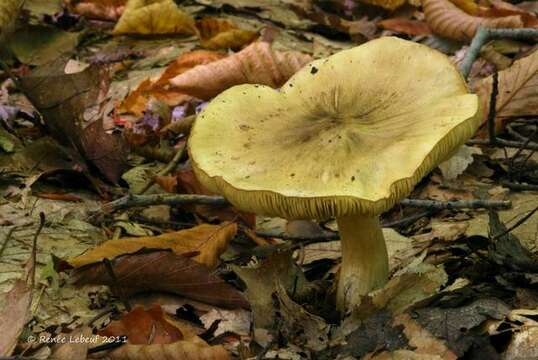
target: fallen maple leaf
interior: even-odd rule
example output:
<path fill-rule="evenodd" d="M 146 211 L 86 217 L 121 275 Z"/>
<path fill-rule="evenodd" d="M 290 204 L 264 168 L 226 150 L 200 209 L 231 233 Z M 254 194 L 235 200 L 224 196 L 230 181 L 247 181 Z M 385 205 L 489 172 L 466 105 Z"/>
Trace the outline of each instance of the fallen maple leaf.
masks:
<path fill-rule="evenodd" d="M 127 295 L 150 291 L 168 292 L 213 305 L 229 308 L 243 308 L 248 309 L 249 305 L 240 292 L 214 274 L 205 266 L 182 255 L 177 255 L 168 251 L 155 251 L 151 252 L 120 256 L 113 261 L 112 266 L 117 281 L 112 280 L 106 266 L 102 263 L 92 264 L 72 271 L 72 280 L 76 285 L 95 284 L 102 284 L 115 287 L 119 285 L 121 289 L 113 289 Z"/>
<path fill-rule="evenodd" d="M 141 34 L 145 35 L 162 34 L 196 34 L 197 32 L 194 19 L 189 15 L 181 10 L 173 0 L 128 0 L 123 13 L 113 31 L 114 34 Z"/>
<path fill-rule="evenodd" d="M 241 29 L 230 21 L 224 19 L 220 19 L 212 17 L 206 17 L 197 21 L 196 24 L 200 34 L 201 46 L 205 48 L 214 50 L 219 49 L 229 49 L 238 50 L 254 41 L 258 37 L 257 32 Z"/>
<path fill-rule="evenodd" d="M 210 99 L 231 86 L 247 83 L 253 83 L 267 85 L 273 87 L 278 87 L 285 83 L 291 76 L 311 60 L 311 56 L 298 52 L 282 52 L 273 50 L 269 44 L 264 42 L 255 42 L 239 52 L 226 58 L 206 65 L 198 66 L 170 80 L 170 82 L 175 89 L 204 100 Z"/>
<path fill-rule="evenodd" d="M 100 262 L 104 259 L 113 259 L 122 255 L 135 253 L 143 249 L 170 249 L 177 255 L 195 252 L 200 253 L 192 259 L 212 269 L 218 264 L 219 257 L 226 249 L 229 243 L 237 232 L 237 225 L 233 223 L 225 223 L 220 225 L 215 225 L 203 224 L 190 229 L 149 237 L 128 238 L 115 240 L 110 240 L 95 248 L 91 249 L 85 253 L 68 261 L 73 267 L 78 268 L 90 264 Z"/>
<path fill-rule="evenodd" d="M 183 54 L 177 59 L 171 63 L 157 80 L 146 79 L 132 92 L 123 101 L 118 109 L 119 113 L 131 113 L 140 116 L 146 108 L 147 104 L 151 98 L 159 100 L 170 106 L 175 106 L 190 100 L 192 97 L 182 92 L 175 89 L 170 89 L 169 80 L 198 65 L 204 65 L 223 58 L 227 55 L 221 53 L 203 50 L 198 50 Z"/>
<path fill-rule="evenodd" d="M 179 327 L 179 323 L 168 320 L 159 305 L 154 305 L 146 311 L 143 307 L 138 306 L 118 320 L 111 322 L 105 329 L 98 331 L 99 336 L 116 337 L 126 336 L 128 343 L 108 354 L 111 359 L 155 359 L 160 358 L 212 360 L 230 359 L 228 352 L 221 345 L 213 346 L 209 345 L 186 327 Z"/>
<path fill-rule="evenodd" d="M 496 132 L 502 132 L 510 117 L 538 116 L 538 51 L 534 51 L 532 54 L 515 62 L 511 67 L 498 73 L 498 93 L 496 103 Z M 492 88 L 492 75 L 477 82 L 475 89 L 479 96 L 483 105 L 484 113 L 483 122 L 487 122 L 489 104 Z M 484 128 L 482 133 L 487 132 Z"/>
<path fill-rule="evenodd" d="M 416 20 L 411 20 L 403 18 L 393 18 L 379 21 L 377 25 L 386 30 L 389 30 L 410 35 L 431 35 L 431 30 L 425 22 Z"/>
<path fill-rule="evenodd" d="M 64 3 L 69 11 L 89 18 L 103 20 L 115 20 L 119 19 L 124 10 L 127 0 L 65 0 Z"/>
<path fill-rule="evenodd" d="M 473 16 L 466 13 L 448 0 L 423 0 L 423 7 L 426 20 L 430 28 L 436 33 L 445 37 L 457 40 L 464 41 L 472 39 L 479 26 L 483 26 L 491 28 L 521 28 L 525 25 L 521 15 L 515 15 L 496 18 L 490 18 Z"/>

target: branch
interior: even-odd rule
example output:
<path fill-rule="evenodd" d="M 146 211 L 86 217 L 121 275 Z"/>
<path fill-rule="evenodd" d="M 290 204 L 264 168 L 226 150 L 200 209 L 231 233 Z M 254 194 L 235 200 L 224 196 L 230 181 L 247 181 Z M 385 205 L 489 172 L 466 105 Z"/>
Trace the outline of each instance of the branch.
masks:
<path fill-rule="evenodd" d="M 108 212 L 131 207 L 141 207 L 155 205 L 169 205 L 173 206 L 194 204 L 198 204 L 218 206 L 227 206 L 231 205 L 224 197 L 216 196 L 181 194 L 158 194 L 154 195 L 128 195 L 117 200 L 108 203 L 103 206 L 103 210 Z M 505 209 L 511 207 L 511 201 L 477 200 L 448 201 L 446 202 L 431 200 L 403 199 L 400 204 L 412 207 L 416 207 L 430 209 L 453 209 L 472 208 Z"/>
<path fill-rule="evenodd" d="M 479 55 L 481 49 L 484 44 L 493 39 L 506 38 L 519 40 L 526 39 L 530 39 L 538 37 L 538 29 L 529 28 L 515 29 L 491 29 L 480 26 L 477 31 L 463 60 L 460 66 L 460 70 L 466 80 L 468 78 L 472 65 Z"/>

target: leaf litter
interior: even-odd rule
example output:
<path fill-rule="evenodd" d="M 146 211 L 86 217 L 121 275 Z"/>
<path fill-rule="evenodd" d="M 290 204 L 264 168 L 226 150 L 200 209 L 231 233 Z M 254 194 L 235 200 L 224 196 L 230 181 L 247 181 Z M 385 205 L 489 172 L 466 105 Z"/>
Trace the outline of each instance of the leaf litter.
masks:
<path fill-rule="evenodd" d="M 1 52 L 0 141 L 0 324 L 9 324 L 9 331 L 0 331 L 0 352 L 5 356 L 21 354 L 62 359 L 91 357 L 222 359 L 238 358 L 343 359 L 423 359 L 492 358 L 519 359 L 536 357 L 536 288 L 537 281 L 536 160 L 532 146 L 536 143 L 536 45 L 531 41 L 498 39 L 484 46 L 468 80 L 486 110 L 490 103 L 495 69 L 500 70 L 495 115 L 495 132 L 504 139 L 526 143 L 513 149 L 467 144 L 417 186 L 411 197 L 446 202 L 477 199 L 511 200 L 511 209 L 416 209 L 399 204 L 382 216 L 392 278 L 385 286 L 362 297 L 360 304 L 348 314 L 338 314 L 333 303 L 341 253 L 335 222 L 286 221 L 210 204 L 134 206 L 108 214 L 100 205 L 127 194 L 214 196 L 198 182 L 183 148 L 199 111 L 214 97 L 234 85 L 253 83 L 278 88 L 310 60 L 324 57 L 384 35 L 395 35 L 432 46 L 461 61 L 479 25 L 516 29 L 537 27 L 536 8 L 526 3 L 427 0 L 421 4 L 414 1 L 359 1 L 201 0 L 191 2 L 120 0 L 27 0 L 22 8 L 17 0 L 7 0 L 0 7 L 0 34 L 11 50 Z M 36 341 L 39 337 L 96 339 L 96 334 L 118 338 L 110 349 L 103 342 L 55 344 Z M 28 284 L 25 267 L 32 252 L 32 241 L 38 229 L 40 211 L 47 215 L 36 242 L 35 283 Z M 487 110 L 478 139 L 488 138 Z"/>

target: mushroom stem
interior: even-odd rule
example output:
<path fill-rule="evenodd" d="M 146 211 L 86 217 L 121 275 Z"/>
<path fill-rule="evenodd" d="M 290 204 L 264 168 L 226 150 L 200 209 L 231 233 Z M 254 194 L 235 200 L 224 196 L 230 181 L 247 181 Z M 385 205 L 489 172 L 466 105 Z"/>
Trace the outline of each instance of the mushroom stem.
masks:
<path fill-rule="evenodd" d="M 337 218 L 342 247 L 342 260 L 337 291 L 337 306 L 340 311 L 350 310 L 356 305 L 360 303 L 360 296 L 365 294 L 384 285 L 388 278 L 388 254 L 378 216 L 372 217 L 356 215 Z"/>

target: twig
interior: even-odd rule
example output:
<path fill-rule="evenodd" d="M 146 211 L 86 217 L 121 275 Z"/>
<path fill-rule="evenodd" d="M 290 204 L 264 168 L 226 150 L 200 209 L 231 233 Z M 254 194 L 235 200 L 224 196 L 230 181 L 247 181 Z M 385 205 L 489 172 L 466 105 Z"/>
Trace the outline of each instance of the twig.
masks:
<path fill-rule="evenodd" d="M 31 257 L 32 255 L 32 265 L 31 272 L 29 275 L 31 278 L 31 286 L 32 290 L 34 288 L 35 280 L 36 265 L 37 251 L 37 239 L 43 228 L 45 224 L 45 214 L 42 212 L 39 213 L 40 220 L 37 231 L 35 233 L 33 239 L 32 252 Z"/>
<path fill-rule="evenodd" d="M 124 208 L 157 205 L 169 205 L 174 206 L 181 205 L 198 204 L 220 206 L 227 206 L 231 205 L 224 197 L 218 196 L 197 195 L 187 194 L 156 194 L 154 195 L 129 195 L 108 203 L 103 206 L 103 210 L 109 212 Z M 482 208 L 490 208 L 505 209 L 511 207 L 511 201 L 479 200 L 467 200 L 449 201 L 445 202 L 432 200 L 404 199 L 399 204 L 414 207 L 439 210 L 443 209 Z"/>
<path fill-rule="evenodd" d="M 493 209 L 507 209 L 511 207 L 511 201 L 482 200 L 465 200 L 449 201 L 443 202 L 441 201 L 427 200 L 403 199 L 400 204 L 412 207 L 418 207 L 423 208 L 440 210 L 445 209 L 462 209 L 467 208 L 476 209 L 480 208 Z"/>
<path fill-rule="evenodd" d="M 528 219 L 538 211 L 538 207 L 536 207 L 519 220 L 512 226 L 501 233 L 497 235 L 494 236 L 492 240 L 496 240 L 509 233 L 521 225 Z"/>
<path fill-rule="evenodd" d="M 467 141 L 467 145 L 482 145 L 496 147 L 501 148 L 505 147 L 514 148 L 519 148 L 533 150 L 538 150 L 538 144 L 532 143 L 525 145 L 524 142 L 505 140 L 500 138 L 496 138 L 494 143 L 492 144 L 489 140 L 485 139 L 475 139 Z"/>
<path fill-rule="evenodd" d="M 17 228 L 17 226 L 13 226 L 8 232 L 6 235 L 6 237 L 0 248 L 0 258 L 2 257 L 3 253 L 7 247 L 8 244 L 13 234 Z"/>
<path fill-rule="evenodd" d="M 117 200 L 108 203 L 103 206 L 103 211 L 111 212 L 120 209 L 135 207 L 142 207 L 154 205 L 167 205 L 174 206 L 196 204 L 219 206 L 226 206 L 230 204 L 223 197 L 217 196 L 196 195 L 176 194 L 155 194 L 153 195 L 128 195 Z"/>
<path fill-rule="evenodd" d="M 517 39 L 530 39 L 538 36 L 538 29 L 529 28 L 515 29 L 491 29 L 480 26 L 475 35 L 460 66 L 460 70 L 466 80 L 469 75 L 472 65 L 478 56 L 483 45 L 489 41 L 489 40 L 502 38 Z"/>
<path fill-rule="evenodd" d="M 175 169 L 184 155 L 186 149 L 186 145 L 184 145 L 178 150 L 168 165 L 160 171 L 158 172 L 156 176 L 165 176 Z M 150 188 L 155 184 L 155 177 L 152 177 L 145 185 L 139 193 L 139 194 L 143 194 Z"/>
<path fill-rule="evenodd" d="M 506 181 L 501 181 L 501 185 L 505 187 L 509 188 L 513 190 L 530 191 L 538 191 L 538 185 L 519 183 L 512 182 Z"/>
<path fill-rule="evenodd" d="M 496 112 L 496 107 L 498 92 L 498 72 L 494 71 L 492 78 L 492 90 L 490 95 L 490 99 L 488 112 L 487 123 L 488 132 L 490 144 L 496 144 L 497 139 L 496 136 L 495 122 Z"/>

